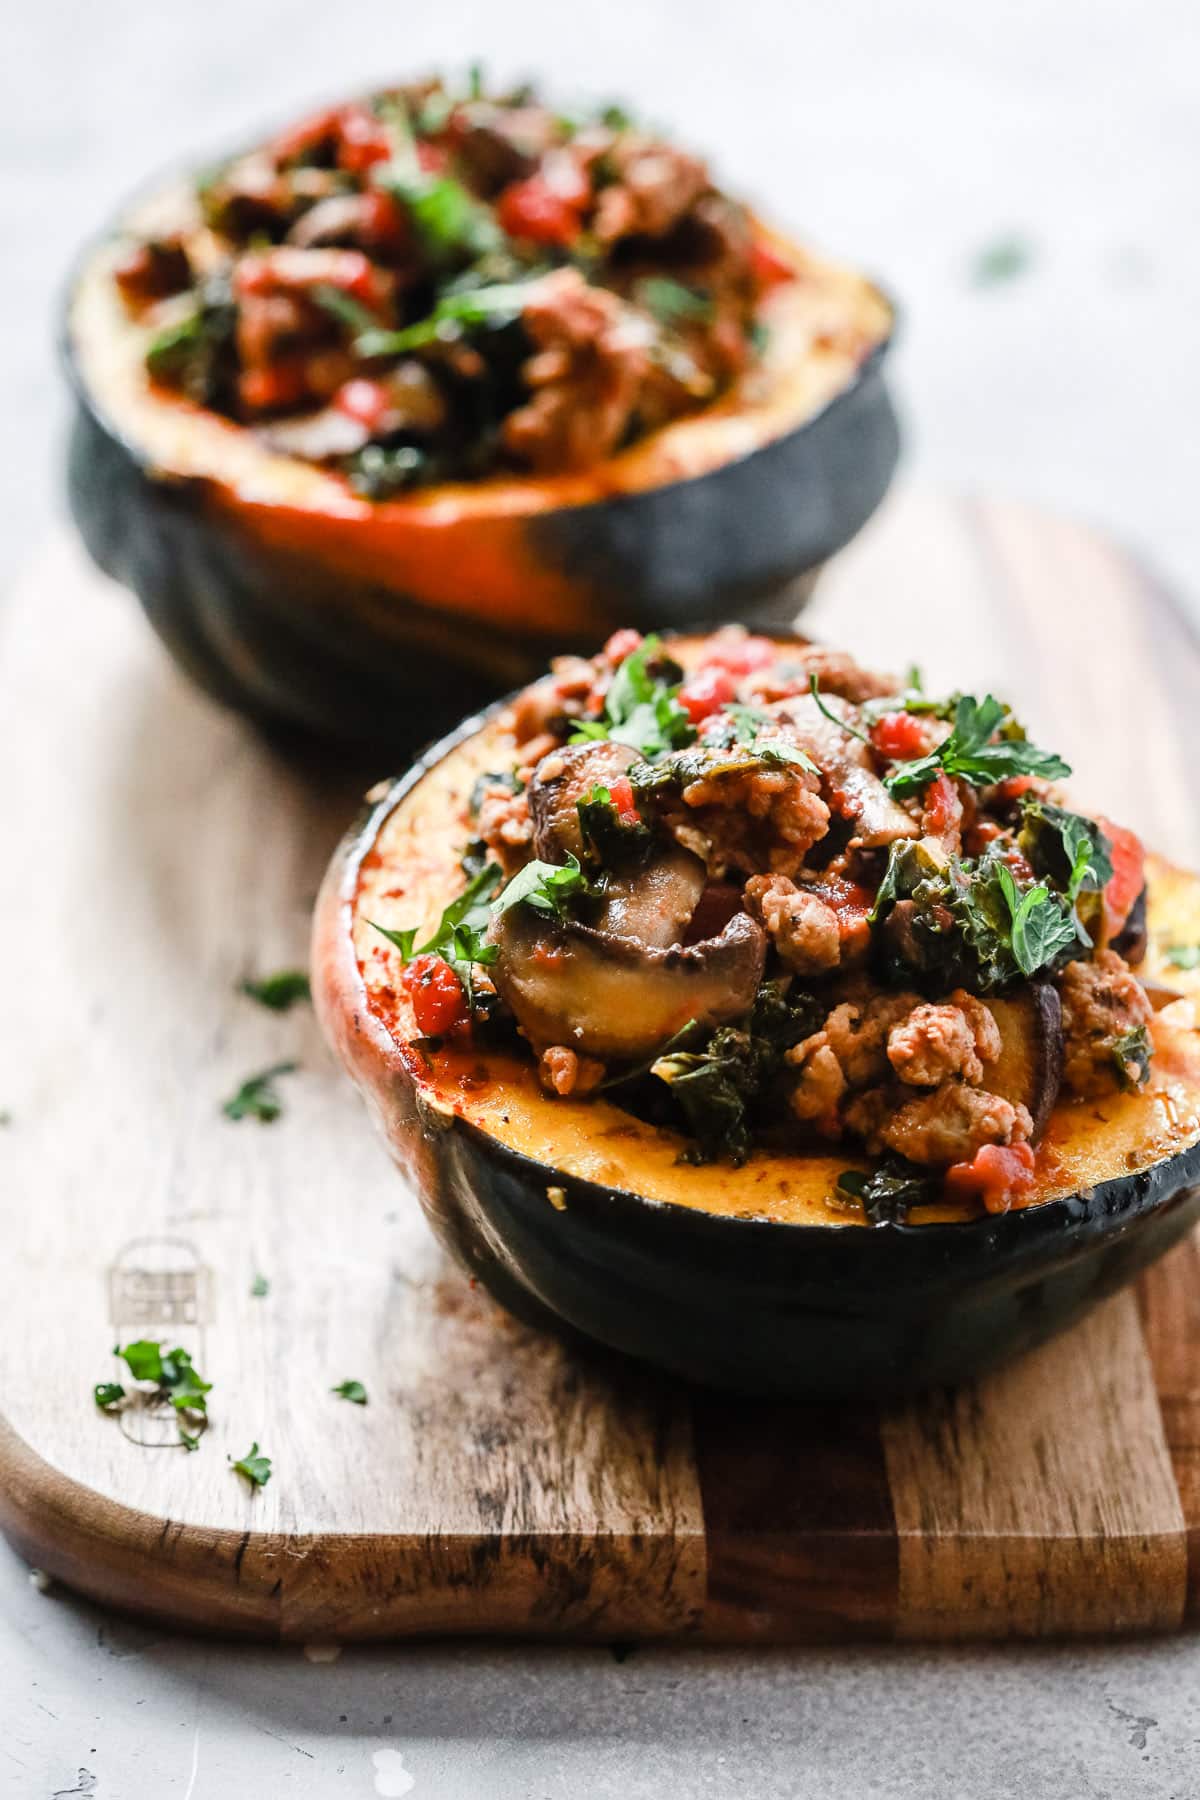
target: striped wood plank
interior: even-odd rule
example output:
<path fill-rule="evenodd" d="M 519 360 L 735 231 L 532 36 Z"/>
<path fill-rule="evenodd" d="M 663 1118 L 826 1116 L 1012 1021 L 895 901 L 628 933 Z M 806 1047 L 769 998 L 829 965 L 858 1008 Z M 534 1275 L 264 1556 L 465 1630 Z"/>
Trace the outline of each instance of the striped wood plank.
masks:
<path fill-rule="evenodd" d="M 0 1521 L 31 1559 L 94 1596 L 183 1623 L 300 1640 L 463 1631 L 616 1638 L 684 1634 L 725 1641 L 1030 1635 L 1172 1627 L 1200 1611 L 1200 1252 L 1190 1243 L 1068 1336 L 985 1382 L 890 1411 L 735 1401 L 691 1393 L 603 1356 L 576 1356 L 503 1317 L 441 1259 L 305 1014 L 269 1016 L 234 993 L 239 976 L 303 958 L 307 909 L 326 859 L 366 777 L 323 774 L 287 763 L 182 685 L 122 597 L 64 541 L 47 551 L 0 618 L 8 857 L 0 866 L 0 1105 L 13 1113 L 0 1138 Z M 1077 764 L 1079 787 L 1184 862 L 1200 851 L 1188 776 L 1197 759 L 1197 653 L 1190 632 L 1138 564 L 1091 531 L 1017 507 L 903 493 L 819 585 L 809 627 L 885 665 L 921 658 L 930 682 L 997 685 Z M 215 1384 L 212 1431 L 194 1457 L 168 1448 L 161 1420 L 122 1426 L 90 1408 L 90 1384 L 110 1376 L 113 1333 L 177 1333 Z M 216 1104 L 250 1070 L 287 1057 L 302 1064 L 284 1083 L 289 1115 L 273 1130 L 227 1124 Z M 255 1437 L 275 1460 L 274 1480 L 252 1497 L 226 1467 Z M 329 1385 L 352 1374 L 369 1386 L 366 1410 L 332 1399 Z M 1138 695 L 1138 751 L 1101 721 L 1125 716 Z M 266 1299 L 250 1295 L 256 1271 L 271 1277 Z"/>

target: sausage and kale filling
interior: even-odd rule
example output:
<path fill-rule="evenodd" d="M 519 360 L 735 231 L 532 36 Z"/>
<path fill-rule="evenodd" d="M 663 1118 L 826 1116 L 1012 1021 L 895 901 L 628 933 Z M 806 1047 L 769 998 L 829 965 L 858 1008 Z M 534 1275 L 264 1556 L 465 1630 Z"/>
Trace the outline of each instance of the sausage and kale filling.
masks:
<path fill-rule="evenodd" d="M 273 448 L 342 471 L 359 493 L 378 499 L 422 484 L 507 470 L 551 473 L 587 467 L 665 423 L 709 404 L 753 363 L 762 347 L 757 307 L 765 291 L 797 274 L 740 205 L 715 186 L 706 164 L 611 108 L 572 116 L 551 108 L 527 88 L 490 94 L 477 74 L 460 87 L 435 78 L 320 112 L 204 177 L 197 194 L 202 223 L 194 230 L 131 244 L 114 275 L 127 307 L 154 329 L 145 359 L 153 381 L 258 428 Z"/>
<path fill-rule="evenodd" d="M 563 658 L 510 708 L 511 763 L 477 782 L 464 864 L 469 883 L 425 944 L 392 932 L 420 1032 L 515 1028 L 531 1050 L 548 1094 L 606 1097 L 686 1136 L 688 1157 L 743 1160 L 758 1146 L 839 1143 L 877 1167 L 847 1171 L 841 1186 L 877 1220 L 942 1193 L 1001 1211 L 1033 1190 L 1035 1143 L 1061 1089 L 1088 1098 L 1146 1084 L 1153 1052 L 1148 999 L 1128 964 L 1143 953 L 1143 849 L 1129 830 L 1074 810 L 1054 783 L 1071 772 L 1061 758 L 1032 742 L 1008 707 L 992 697 L 927 695 L 915 670 L 903 682 L 876 675 L 827 647 L 777 644 L 730 627 L 703 641 L 685 673 L 662 643 L 622 630 L 595 659 Z"/>

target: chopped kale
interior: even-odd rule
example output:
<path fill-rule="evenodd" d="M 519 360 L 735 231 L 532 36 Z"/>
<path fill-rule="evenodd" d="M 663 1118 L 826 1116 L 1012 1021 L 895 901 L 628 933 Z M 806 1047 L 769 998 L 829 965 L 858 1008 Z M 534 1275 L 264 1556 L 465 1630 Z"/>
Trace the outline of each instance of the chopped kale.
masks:
<path fill-rule="evenodd" d="M 1128 1030 L 1114 1040 L 1111 1047 L 1121 1086 L 1128 1091 L 1135 1091 L 1145 1085 L 1150 1075 L 1150 1066 L 1154 1053 L 1154 1046 L 1147 1027 L 1143 1024 Z"/>
<path fill-rule="evenodd" d="M 598 784 L 576 805 L 584 847 L 602 867 L 612 867 L 644 853 L 652 841 L 651 831 L 639 816 L 619 813 L 609 788 Z"/>
<path fill-rule="evenodd" d="M 161 328 L 149 342 L 145 354 L 145 366 L 153 379 L 182 390 L 197 405 L 210 406 L 228 402 L 233 391 L 236 318 L 236 310 L 227 278 L 215 274 L 207 279 L 193 294 L 191 309 Z"/>
<path fill-rule="evenodd" d="M 452 337 L 463 330 L 508 324 L 520 316 L 527 298 L 528 284 L 506 283 L 444 295 L 426 317 L 396 331 L 373 329 L 362 332 L 354 341 L 355 352 L 364 359 L 389 358 L 407 354 L 447 336 Z"/>
<path fill-rule="evenodd" d="M 1101 891 L 1112 877 L 1111 844 L 1100 826 L 1093 820 L 1032 794 L 1021 797 L 1022 824 L 1017 843 L 1037 876 L 1050 881 L 1074 903 L 1083 891 Z"/>
<path fill-rule="evenodd" d="M 980 859 L 940 859 L 923 843 L 905 840 L 893 845 L 870 918 L 872 925 L 881 926 L 882 971 L 902 983 L 915 978 L 934 991 L 961 985 L 979 994 L 996 993 L 1018 980 L 1052 968 L 1090 942 L 1066 900 L 1043 885 L 1020 887 L 1005 860 L 1003 844 L 991 845 Z"/>
<path fill-rule="evenodd" d="M 639 281 L 634 291 L 637 301 L 662 324 L 670 328 L 695 322 L 710 323 L 715 315 L 714 301 L 710 295 L 668 277 L 652 276 Z"/>
<path fill-rule="evenodd" d="M 756 1105 L 767 1096 L 789 1049 L 816 1030 L 823 1013 L 822 1005 L 804 990 L 790 989 L 785 982 L 766 982 L 760 988 L 749 1018 L 739 1027 L 725 1026 L 716 1031 L 702 1051 L 670 1050 L 652 1064 L 651 1073 L 666 1085 L 694 1143 L 693 1160 L 707 1161 L 725 1157 L 740 1166 L 751 1148 L 751 1128 Z"/>
<path fill-rule="evenodd" d="M 928 1171 L 897 1157 L 887 1159 L 868 1174 L 858 1170 L 846 1170 L 838 1177 L 837 1186 L 840 1191 L 860 1201 L 868 1221 L 874 1226 L 901 1222 L 910 1207 L 937 1202 L 941 1195 L 941 1181 Z"/>

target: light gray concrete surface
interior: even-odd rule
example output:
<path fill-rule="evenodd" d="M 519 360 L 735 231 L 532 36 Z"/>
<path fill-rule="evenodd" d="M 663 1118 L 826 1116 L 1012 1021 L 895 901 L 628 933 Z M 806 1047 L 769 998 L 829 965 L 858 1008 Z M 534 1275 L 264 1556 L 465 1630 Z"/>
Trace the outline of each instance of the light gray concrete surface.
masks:
<path fill-rule="evenodd" d="M 481 54 L 502 74 L 542 68 L 562 91 L 617 93 L 714 151 L 727 178 L 825 245 L 878 269 L 902 299 L 907 317 L 895 372 L 909 428 L 911 465 L 925 478 L 1042 501 L 1095 519 L 1138 546 L 1186 595 L 1200 595 L 1200 219 L 1200 13 L 1193 0 L 856 0 L 801 8 L 794 0 L 641 0 L 637 7 L 526 0 L 423 7 L 363 0 L 347 7 L 211 0 L 203 7 L 43 0 L 7 11 L 0 68 L 0 576 L 9 577 L 57 515 L 64 406 L 52 361 L 52 306 L 75 246 L 152 167 L 227 143 L 304 100 L 385 75 Z M 114 1800 L 413 1794 L 419 1800 L 546 1800 L 697 1796 L 866 1800 L 1195 1799 L 1200 1793 L 1200 1652 L 1193 1640 L 1120 1647 L 955 1652 L 639 1653 L 620 1665 L 605 1652 L 466 1646 L 347 1652 L 335 1663 L 156 1636 L 34 1587 L 15 1557 L 0 1547 L 0 1794 L 45 1800 L 70 1793 Z M 983 290 L 968 279 L 975 251 L 1012 232 L 1032 246 L 1023 278 Z M 22 1197 L 0 1193 L 0 1221 Z"/>

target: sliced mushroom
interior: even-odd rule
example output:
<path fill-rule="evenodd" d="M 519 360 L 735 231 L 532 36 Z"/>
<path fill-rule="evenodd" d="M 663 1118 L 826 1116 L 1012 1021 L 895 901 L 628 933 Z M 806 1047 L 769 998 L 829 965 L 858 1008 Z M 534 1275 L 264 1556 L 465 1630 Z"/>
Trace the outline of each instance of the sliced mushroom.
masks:
<path fill-rule="evenodd" d="M 688 946 L 657 947 L 588 926 L 551 920 L 527 907 L 516 905 L 494 922 L 491 935 L 501 954 L 491 970 L 497 987 L 535 1048 L 558 1044 L 605 1059 L 640 1059 L 652 1054 L 691 1021 L 706 1029 L 744 1015 L 751 1007 L 762 976 L 766 947 L 765 933 L 745 912 L 735 915 L 718 937 Z"/>
<path fill-rule="evenodd" d="M 825 786 L 838 789 L 845 809 L 856 820 L 851 846 L 872 848 L 885 846 L 899 839 L 920 836 L 920 826 L 894 801 L 872 768 L 869 747 L 825 716 L 809 693 L 774 702 L 766 710 L 788 728 L 787 737 L 810 755 L 822 771 Z M 847 702 L 834 695 L 822 698 L 829 711 L 848 716 L 853 710 Z"/>
<path fill-rule="evenodd" d="M 1061 1001 L 1055 986 L 1045 981 L 1035 981 L 1011 998 L 993 999 L 986 1002 L 999 1028 L 1002 1048 L 999 1058 L 987 1067 L 986 1088 L 1014 1104 L 1024 1104 L 1033 1120 L 1032 1142 L 1036 1143 L 1044 1131 L 1057 1098 L 1063 1073 L 1064 1047 Z"/>
<path fill-rule="evenodd" d="M 537 763 L 527 787 L 536 856 L 546 861 L 563 862 L 569 853 L 581 859 L 584 853 L 578 809 L 579 802 L 586 800 L 596 787 L 610 787 L 638 758 L 633 747 L 607 740 L 554 749 Z"/>

